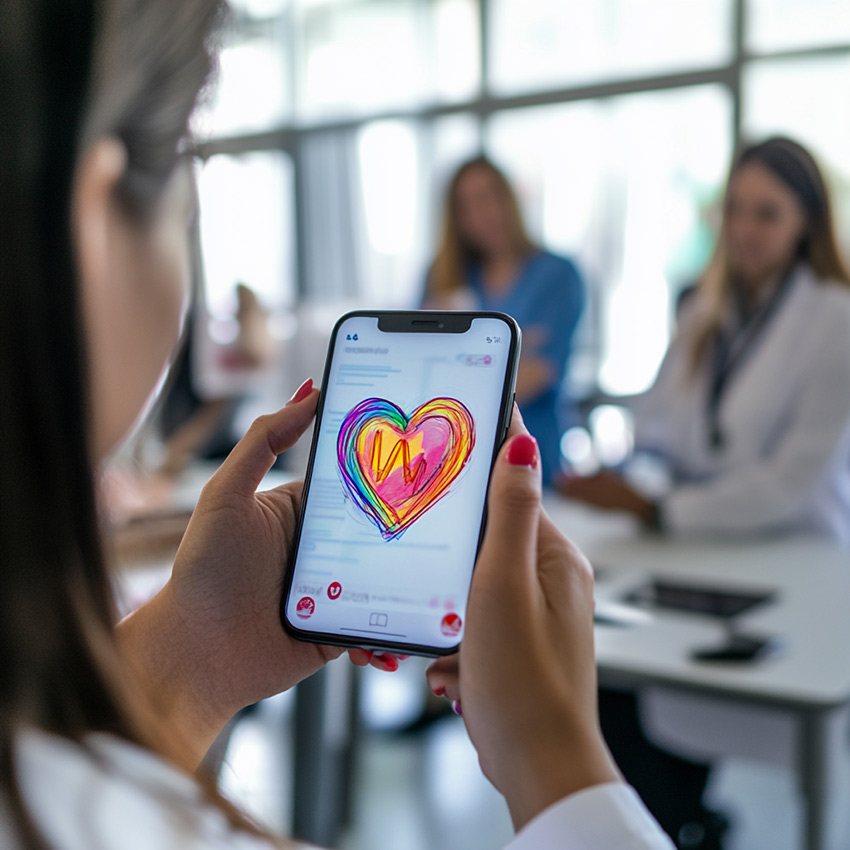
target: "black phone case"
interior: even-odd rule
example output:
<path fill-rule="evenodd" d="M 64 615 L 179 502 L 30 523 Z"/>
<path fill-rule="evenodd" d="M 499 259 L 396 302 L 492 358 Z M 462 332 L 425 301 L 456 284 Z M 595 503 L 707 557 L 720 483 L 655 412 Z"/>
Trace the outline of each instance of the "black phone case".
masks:
<path fill-rule="evenodd" d="M 355 317 L 375 317 L 389 324 L 400 325 L 408 318 L 412 333 L 442 332 L 443 322 L 454 323 L 461 319 L 484 318 L 497 318 L 503 320 L 511 330 L 512 342 L 502 393 L 499 420 L 501 424 L 494 445 L 491 468 L 503 443 L 510 425 L 521 346 L 521 331 L 515 320 L 507 314 L 495 311 L 454 311 L 450 313 L 429 310 L 407 311 L 362 310 L 349 312 L 341 316 L 334 325 L 329 341 L 311 446 L 294 538 L 286 569 L 284 585 L 279 611 L 280 620 L 285 631 L 293 637 L 305 642 L 429 657 L 449 655 L 457 651 L 459 643 L 451 647 L 438 647 L 380 640 L 348 639 L 337 634 L 301 630 L 286 619 L 286 608 L 294 577 L 294 570 L 321 426 L 332 359 L 338 333 L 343 322 Z M 480 550 L 486 523 L 487 507 L 486 496 L 476 552 Z"/>

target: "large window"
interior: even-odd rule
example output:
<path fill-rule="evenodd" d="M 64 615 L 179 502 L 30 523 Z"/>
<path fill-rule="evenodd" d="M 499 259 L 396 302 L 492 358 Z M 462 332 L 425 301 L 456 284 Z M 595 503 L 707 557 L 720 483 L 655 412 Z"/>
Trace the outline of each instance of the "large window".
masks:
<path fill-rule="evenodd" d="M 806 145 L 816 156 L 828 175 L 837 206 L 838 232 L 846 251 L 850 254 L 850 53 L 843 55 L 766 59 L 749 63 L 744 73 L 742 131 L 745 137 L 754 139 L 777 133 L 791 136 Z M 850 3 L 847 3 L 845 19 L 850 21 Z"/>
<path fill-rule="evenodd" d="M 598 82 L 628 77 L 653 75 L 709 67 L 727 62 L 731 54 L 731 1 L 727 0 L 598 0 L 592 2 L 553 2 L 549 0 L 491 0 L 490 9 L 491 87 L 500 93 L 512 93 Z"/>
<path fill-rule="evenodd" d="M 444 117 L 432 122 L 377 121 L 364 125 L 358 134 L 357 165 L 360 177 L 361 209 L 354 212 L 365 232 L 359 259 L 363 296 L 369 303 L 403 307 L 418 303 L 421 297 L 431 247 L 435 243 L 439 226 L 438 214 L 442 206 L 442 188 L 454 166 L 480 150 L 481 142 L 477 124 L 466 114 Z"/>
<path fill-rule="evenodd" d="M 671 294 L 696 280 L 711 251 L 712 239 L 707 223 L 711 207 L 717 202 L 731 150 L 731 104 L 727 93 L 714 85 L 552 106 L 503 111 L 491 119 L 488 150 L 509 169 L 519 189 L 533 231 L 546 246 L 574 256 L 593 289 L 589 327 L 597 327 L 598 333 L 585 336 L 585 356 L 577 360 L 574 381 L 587 384 L 597 380 L 606 393 L 625 394 L 641 391 L 651 382 L 669 339 Z"/>
<path fill-rule="evenodd" d="M 289 55 L 292 50 L 286 0 L 238 0 L 231 3 L 232 19 L 219 53 L 219 65 L 216 83 L 203 102 L 195 117 L 195 132 L 202 137 L 222 137 L 267 130 L 290 120 L 292 113 L 292 79 Z"/>
<path fill-rule="evenodd" d="M 204 249 L 210 303 L 225 311 L 235 280 L 248 280 L 275 310 L 319 304 L 330 318 L 338 305 L 415 306 L 438 236 L 444 186 L 458 163 L 483 149 L 504 166 L 517 185 L 531 231 L 545 246 L 574 256 L 590 286 L 590 299 L 570 377 L 578 391 L 636 392 L 650 383 L 669 338 L 673 302 L 679 289 L 695 281 L 711 252 L 724 180 L 737 139 L 786 132 L 810 146 L 825 166 L 837 195 L 842 233 L 850 234 L 850 62 L 850 4 L 845 0 L 601 0 L 589 4 L 557 0 L 233 0 L 234 11 L 221 60 L 220 78 L 196 122 L 209 160 L 200 182 Z"/>
<path fill-rule="evenodd" d="M 745 3 L 747 47 L 757 53 L 840 45 L 846 46 L 850 38 L 850 5 L 844 0 L 749 0 Z"/>
<path fill-rule="evenodd" d="M 278 311 L 293 304 L 295 295 L 292 195 L 292 163 L 285 154 L 278 152 L 254 152 L 235 156 L 219 154 L 209 158 L 198 173 L 198 192 L 201 214 L 199 218 L 207 305 L 212 316 L 231 315 L 235 307 L 235 288 L 239 283 L 251 288 L 269 310 Z"/>
<path fill-rule="evenodd" d="M 473 0 L 349 0 L 345 2 L 306 2 L 295 4 L 297 79 L 296 85 L 299 117 L 306 120 L 355 114 L 368 114 L 390 108 L 409 109 L 435 100 L 454 101 L 475 96 L 479 82 L 479 64 L 476 4 Z"/>

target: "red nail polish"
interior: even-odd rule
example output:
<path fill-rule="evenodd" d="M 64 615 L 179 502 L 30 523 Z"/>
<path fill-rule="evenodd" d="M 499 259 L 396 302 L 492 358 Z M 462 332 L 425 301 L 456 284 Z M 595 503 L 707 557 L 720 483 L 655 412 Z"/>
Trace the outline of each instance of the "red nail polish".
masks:
<path fill-rule="evenodd" d="M 511 441 L 506 454 L 506 461 L 512 465 L 526 466 L 532 468 L 536 468 L 538 456 L 537 443 L 533 437 L 527 434 L 521 434 L 514 437 Z"/>
<path fill-rule="evenodd" d="M 312 378 L 307 378 L 296 391 L 291 398 L 289 402 L 291 404 L 300 402 L 307 398 L 312 391 L 313 387 L 313 383 Z"/>
<path fill-rule="evenodd" d="M 437 697 L 441 697 L 445 695 L 446 691 L 445 687 L 438 687 L 431 692 Z"/>
<path fill-rule="evenodd" d="M 389 656 L 382 656 L 380 660 L 384 663 L 384 669 L 388 672 L 393 672 L 397 671 L 399 666 L 397 661 L 393 657 Z"/>

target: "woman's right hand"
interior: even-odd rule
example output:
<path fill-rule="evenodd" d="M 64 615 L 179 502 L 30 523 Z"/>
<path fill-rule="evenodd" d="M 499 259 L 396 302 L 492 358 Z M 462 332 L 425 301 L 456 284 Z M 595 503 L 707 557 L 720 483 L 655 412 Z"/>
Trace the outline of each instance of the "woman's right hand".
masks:
<path fill-rule="evenodd" d="M 540 461 L 536 443 L 526 431 L 515 408 L 512 430 L 496 461 L 490 485 L 487 529 L 472 582 L 463 641 L 458 655 L 436 660 L 427 671 L 432 690 L 460 702 L 463 718 L 485 774 L 506 799 L 516 830 L 557 800 L 582 789 L 620 778 L 599 730 L 596 694 L 596 672 L 593 639 L 593 575 L 585 556 L 558 531 L 541 507 Z"/>

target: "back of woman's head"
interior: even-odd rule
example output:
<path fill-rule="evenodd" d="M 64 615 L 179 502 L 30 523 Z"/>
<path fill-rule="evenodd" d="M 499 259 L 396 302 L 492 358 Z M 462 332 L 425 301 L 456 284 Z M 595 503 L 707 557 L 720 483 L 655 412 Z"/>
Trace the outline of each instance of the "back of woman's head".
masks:
<path fill-rule="evenodd" d="M 90 729 L 108 729 L 133 737 L 133 727 L 123 710 L 111 629 L 113 610 L 99 539 L 89 435 L 88 379 L 71 215 L 75 170 L 83 152 L 100 137 L 115 136 L 127 150 L 126 170 L 118 185 L 116 203 L 143 228 L 177 164 L 190 113 L 212 65 L 207 42 L 221 13 L 220 0 L 5 0 L 0 6 L 0 501 L 0 789 L 21 813 L 12 773 L 13 737 L 23 724 L 39 726 L 79 739 Z M 22 821 L 25 840 L 34 848 L 39 842 Z"/>

